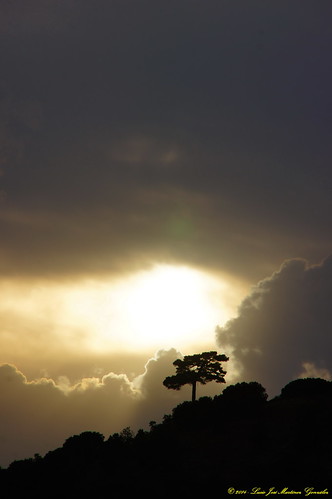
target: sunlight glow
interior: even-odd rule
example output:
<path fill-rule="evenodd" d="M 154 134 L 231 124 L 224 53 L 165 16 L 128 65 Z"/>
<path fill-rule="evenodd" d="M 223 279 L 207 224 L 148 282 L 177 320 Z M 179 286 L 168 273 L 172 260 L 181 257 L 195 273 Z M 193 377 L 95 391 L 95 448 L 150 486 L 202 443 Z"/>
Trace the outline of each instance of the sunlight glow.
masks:
<path fill-rule="evenodd" d="M 108 312 L 100 319 L 97 338 L 91 343 L 97 348 L 103 344 L 114 343 L 127 349 L 169 348 L 174 347 L 179 348 L 200 343 L 209 343 L 214 341 L 214 330 L 216 325 L 225 322 L 229 317 L 230 312 L 223 299 L 223 295 L 227 290 L 227 285 L 214 278 L 191 268 L 165 265 L 159 265 L 148 271 L 139 273 L 120 283 L 110 291 L 106 299 L 105 308 Z"/>
<path fill-rule="evenodd" d="M 177 348 L 181 350 L 202 345 L 214 345 L 215 327 L 224 323 L 233 315 L 240 300 L 238 290 L 231 281 L 190 267 L 160 264 L 147 270 L 116 278 L 92 279 L 82 279 L 70 282 L 45 282 L 11 284 L 3 282 L 0 287 L 6 297 L 0 305 L 1 310 L 5 312 L 0 339 L 0 348 L 5 338 L 10 338 L 10 348 L 14 351 L 20 349 L 26 351 L 66 351 L 102 353 L 128 351 L 153 352 L 159 349 Z"/>

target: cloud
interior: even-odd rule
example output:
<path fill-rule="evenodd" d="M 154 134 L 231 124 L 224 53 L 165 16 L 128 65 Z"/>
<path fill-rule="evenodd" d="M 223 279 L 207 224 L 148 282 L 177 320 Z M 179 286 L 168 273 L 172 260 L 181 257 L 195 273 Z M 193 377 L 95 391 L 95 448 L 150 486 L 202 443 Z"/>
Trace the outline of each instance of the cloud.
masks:
<path fill-rule="evenodd" d="M 298 254 L 317 261 L 330 248 L 331 207 L 329 163 L 331 152 L 329 109 L 331 81 L 329 62 L 331 37 L 329 9 L 303 0 L 283 7 L 277 0 L 263 6 L 261 1 L 217 2 L 168 2 L 161 7 L 158 1 L 98 2 L 98 9 L 89 1 L 28 0 L 1 5 L 4 50 L 2 87 L 7 99 L 2 105 L 6 119 L 0 122 L 0 154 L 6 156 L 1 189 L 7 196 L 0 206 L 1 255 L 0 272 L 37 275 L 118 272 L 156 260 L 173 260 L 219 268 L 257 280 L 284 258 Z"/>
<path fill-rule="evenodd" d="M 148 413 L 150 422 L 152 420 L 158 421 L 174 407 L 182 401 L 190 398 L 190 393 L 186 386 L 179 393 L 172 390 L 167 390 L 162 384 L 164 379 L 175 371 L 173 363 L 177 358 L 183 358 L 182 354 L 174 349 L 168 350 L 161 350 L 146 363 L 144 373 L 133 381 L 141 393 L 143 398 L 138 405 L 135 418 L 138 424 L 143 425 Z"/>
<path fill-rule="evenodd" d="M 245 380 L 252 380 L 260 382 L 266 387 L 269 395 L 276 395 L 282 387 L 292 379 L 306 375 L 316 375 L 330 378 L 332 371 L 331 351 L 332 343 L 332 310 L 331 306 L 332 286 L 332 257 L 328 257 L 321 264 L 310 266 L 304 259 L 292 259 L 284 262 L 279 270 L 253 287 L 252 291 L 242 302 L 238 311 L 238 316 L 227 322 L 225 326 L 217 328 L 217 341 L 219 346 L 230 346 L 234 358 L 241 369 L 240 377 Z"/>
<path fill-rule="evenodd" d="M 19 0 L 14 4 L 7 2 L 3 2 L 0 7 L 1 18 L 0 27 L 2 32 L 15 38 L 22 34 L 26 35 L 40 33 L 55 33 L 63 29 L 68 19 L 68 13 L 70 13 L 74 0 L 69 0 L 60 7 L 58 2 L 51 0 L 29 0 L 25 1 Z"/>
<path fill-rule="evenodd" d="M 125 374 L 109 373 L 101 377 L 87 377 L 74 384 L 64 377 L 59 377 L 56 381 L 48 378 L 40 378 L 30 381 L 14 365 L 4 364 L 0 365 L 0 396 L 2 409 L 0 415 L 0 465 L 5 466 L 14 460 L 32 456 L 36 453 L 43 454 L 52 449 L 62 445 L 69 436 L 85 431 L 98 431 L 107 436 L 129 426 L 135 431 L 141 428 L 148 428 L 148 423 L 153 419 L 158 421 L 178 403 L 186 399 L 187 391 L 177 392 L 166 390 L 162 383 L 163 379 L 173 371 L 172 362 L 181 354 L 172 349 L 168 351 L 160 351 L 146 363 L 144 373 L 131 382 Z"/>

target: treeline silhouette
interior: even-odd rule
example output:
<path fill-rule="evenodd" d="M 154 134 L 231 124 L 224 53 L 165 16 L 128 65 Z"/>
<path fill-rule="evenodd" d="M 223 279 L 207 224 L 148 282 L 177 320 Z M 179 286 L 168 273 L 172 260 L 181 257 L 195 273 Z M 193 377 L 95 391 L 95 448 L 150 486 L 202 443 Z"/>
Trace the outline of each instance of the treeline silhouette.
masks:
<path fill-rule="evenodd" d="M 37 455 L 33 458 L 15 461 L 6 469 L 0 469 L 0 497 L 17 498 L 109 498 L 113 496 L 144 493 L 152 497 L 187 496 L 192 493 L 196 497 L 214 492 L 219 497 L 227 496 L 228 488 L 251 491 L 252 487 L 301 490 L 307 487 L 315 487 L 318 491 L 332 486 L 332 382 L 317 378 L 308 378 L 293 381 L 286 385 L 278 396 L 268 401 L 264 387 L 257 382 L 241 383 L 229 386 L 219 395 L 213 398 L 203 397 L 194 402 L 185 402 L 174 408 L 171 414 L 165 415 L 161 424 L 151 421 L 149 431 L 140 430 L 134 435 L 130 428 L 126 428 L 120 433 L 113 434 L 106 441 L 102 434 L 92 431 L 72 436 L 66 440 L 62 447 L 49 452 L 43 457 Z"/>

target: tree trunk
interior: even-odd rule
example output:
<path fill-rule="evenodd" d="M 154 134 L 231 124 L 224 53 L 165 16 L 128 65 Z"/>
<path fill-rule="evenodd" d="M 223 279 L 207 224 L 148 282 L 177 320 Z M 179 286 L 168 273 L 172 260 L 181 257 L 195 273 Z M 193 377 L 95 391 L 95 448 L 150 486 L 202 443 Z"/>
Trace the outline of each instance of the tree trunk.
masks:
<path fill-rule="evenodd" d="M 196 381 L 193 381 L 192 386 L 192 402 L 195 402 L 196 398 Z"/>

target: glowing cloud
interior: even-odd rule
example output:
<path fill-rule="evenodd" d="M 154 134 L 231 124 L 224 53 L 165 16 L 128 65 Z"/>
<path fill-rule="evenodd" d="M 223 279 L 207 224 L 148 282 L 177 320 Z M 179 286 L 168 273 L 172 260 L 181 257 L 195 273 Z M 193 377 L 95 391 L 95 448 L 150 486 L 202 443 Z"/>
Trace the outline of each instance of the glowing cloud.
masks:
<path fill-rule="evenodd" d="M 100 354 L 107 352 L 146 352 L 150 355 L 157 350 L 174 347 L 187 350 L 214 342 L 214 331 L 216 324 L 225 322 L 234 313 L 240 291 L 234 288 L 228 281 L 188 267 L 165 265 L 156 265 L 150 269 L 117 279 L 82 279 L 67 282 L 37 281 L 0 281 L 2 296 L 0 303 L 0 344 L 4 361 L 17 362 L 17 354 L 28 357 L 63 352 L 80 352 Z"/>

